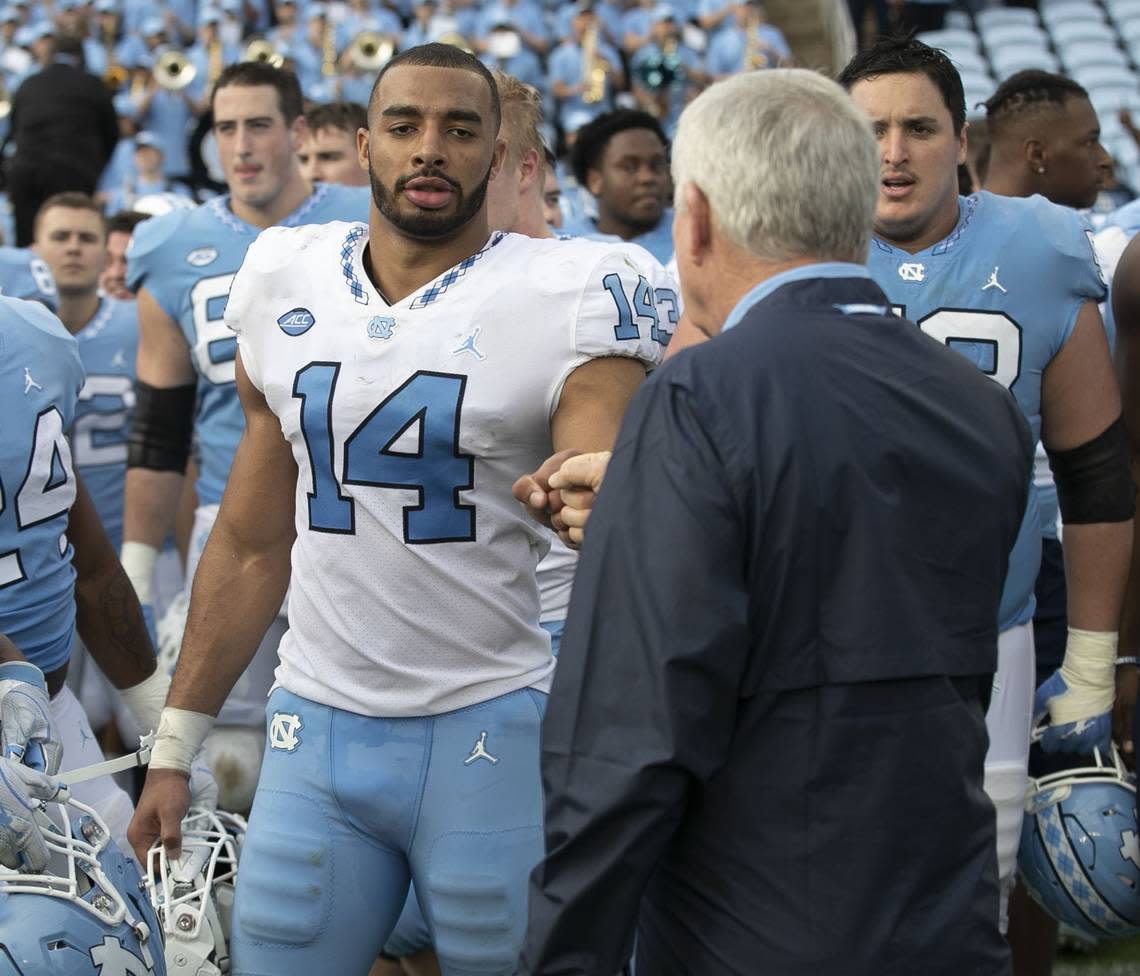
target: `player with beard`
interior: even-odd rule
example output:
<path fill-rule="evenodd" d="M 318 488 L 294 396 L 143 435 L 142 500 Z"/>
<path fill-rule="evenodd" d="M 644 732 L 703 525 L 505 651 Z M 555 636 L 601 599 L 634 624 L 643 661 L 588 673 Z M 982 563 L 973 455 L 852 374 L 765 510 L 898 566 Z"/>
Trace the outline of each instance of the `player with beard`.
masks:
<path fill-rule="evenodd" d="M 249 661 L 290 584 L 289 626 L 267 711 L 270 735 L 242 856 L 231 947 L 235 974 L 366 973 L 396 923 L 412 878 L 445 972 L 512 973 L 521 943 L 528 873 L 542 852 L 539 728 L 554 665 L 548 635 L 540 628 L 535 566 L 547 547 L 546 534 L 516 503 L 515 496 L 547 508 L 546 476 L 569 451 L 610 447 L 627 401 L 660 352 L 655 315 L 645 309 L 644 278 L 628 257 L 596 242 L 535 240 L 488 231 L 486 186 L 503 161 L 494 81 L 479 60 L 449 45 L 431 44 L 405 51 L 385 65 L 376 82 L 358 148 L 373 190 L 368 223 L 269 229 L 252 244 L 230 291 L 225 320 L 239 337 L 236 376 L 247 424 L 195 584 L 186 635 L 131 838 L 140 852 L 159 837 L 177 855 L 180 820 L 187 808 L 186 761 L 206 734 L 231 685 Z"/>

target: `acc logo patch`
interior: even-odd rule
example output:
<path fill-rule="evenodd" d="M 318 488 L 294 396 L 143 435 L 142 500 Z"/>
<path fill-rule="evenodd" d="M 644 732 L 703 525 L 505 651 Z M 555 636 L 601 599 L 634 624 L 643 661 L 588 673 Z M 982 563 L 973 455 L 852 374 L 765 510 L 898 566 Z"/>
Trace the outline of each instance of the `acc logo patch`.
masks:
<path fill-rule="evenodd" d="M 390 339 L 397 324 L 395 319 L 389 316 L 375 316 L 369 322 L 367 328 L 368 337 L 374 339 Z"/>
<path fill-rule="evenodd" d="M 187 263 L 194 267 L 203 267 L 210 264 L 217 259 L 219 251 L 213 247 L 202 247 L 194 250 L 189 253 L 186 258 Z"/>
<path fill-rule="evenodd" d="M 269 730 L 269 738 L 270 748 L 275 750 L 291 752 L 295 751 L 301 743 L 299 733 L 304 726 L 300 716 L 296 714 L 275 712 L 271 720 Z"/>
<path fill-rule="evenodd" d="M 311 312 L 305 308 L 298 307 L 286 312 L 277 319 L 277 323 L 285 334 L 294 337 L 304 334 L 315 324 L 315 318 Z"/>

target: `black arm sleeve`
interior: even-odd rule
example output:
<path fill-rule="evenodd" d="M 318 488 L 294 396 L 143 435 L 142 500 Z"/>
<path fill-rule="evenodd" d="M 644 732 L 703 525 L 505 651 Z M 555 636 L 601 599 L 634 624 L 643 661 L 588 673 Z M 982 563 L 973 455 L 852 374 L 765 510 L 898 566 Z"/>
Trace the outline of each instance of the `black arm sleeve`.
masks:
<path fill-rule="evenodd" d="M 1124 522 L 1133 518 L 1135 490 L 1130 473 L 1130 454 L 1127 436 L 1122 417 L 1118 417 L 1103 433 L 1082 445 L 1066 451 L 1048 451 L 1049 458 L 1057 488 L 1059 508 L 1064 522 L 1070 524 Z"/>
<path fill-rule="evenodd" d="M 722 764 L 734 726 L 741 675 L 748 655 L 745 535 L 720 457 L 696 417 L 690 392 L 670 386 L 660 375 L 644 385 L 631 404 L 588 530 L 543 731 L 542 769 L 545 798 L 546 857 L 531 877 L 529 923 L 519 973 L 617 972 L 630 954 L 639 900 L 650 873 L 676 830 L 691 786 L 708 778 Z"/>
<path fill-rule="evenodd" d="M 157 388 L 137 380 L 135 385 L 137 401 L 129 441 L 127 467 L 184 473 L 190 456 L 197 388 L 192 384 L 170 388 Z"/>

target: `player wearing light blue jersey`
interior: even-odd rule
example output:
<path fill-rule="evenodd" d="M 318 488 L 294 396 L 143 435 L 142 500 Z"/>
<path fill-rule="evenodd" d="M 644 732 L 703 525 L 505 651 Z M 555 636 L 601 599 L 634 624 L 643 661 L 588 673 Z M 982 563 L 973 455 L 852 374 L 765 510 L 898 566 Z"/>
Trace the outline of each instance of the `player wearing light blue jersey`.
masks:
<path fill-rule="evenodd" d="M 57 298 L 56 287 L 51 273 L 44 261 L 29 249 L 4 246 L 0 246 L 0 294 L 7 296 L 40 302 L 49 308 L 55 309 Z"/>
<path fill-rule="evenodd" d="M 105 262 L 106 230 L 101 210 L 91 198 L 81 193 L 62 193 L 46 199 L 35 221 L 35 248 L 58 283 L 58 316 L 70 333 L 76 337 L 86 379 L 80 394 L 70 438 L 75 466 L 82 477 L 104 527 L 117 552 L 122 542 L 123 495 L 129 433 L 135 399 L 134 373 L 138 342 L 137 316 L 134 303 L 99 295 L 99 278 Z"/>
<path fill-rule="evenodd" d="M 485 187 L 503 161 L 495 85 L 480 60 L 450 45 L 432 44 L 403 51 L 382 69 L 358 146 L 374 187 L 368 223 L 268 229 L 250 249 L 225 312 L 240 344 L 236 377 L 248 423 L 194 587 L 186 636 L 132 836 L 140 850 L 160 836 L 174 847 L 186 798 L 182 770 L 289 587 L 289 631 L 281 641 L 278 685 L 268 702 L 269 739 L 242 855 L 231 945 L 234 974 L 365 973 L 397 920 L 412 878 L 445 973 L 512 974 L 525 924 L 526 878 L 541 849 L 540 723 L 555 662 L 541 627 L 535 569 L 549 537 L 517 502 L 547 504 L 546 475 L 568 450 L 609 447 L 629 396 L 660 355 L 659 320 L 648 283 L 625 253 L 593 242 L 540 240 L 488 231 Z"/>
<path fill-rule="evenodd" d="M 132 589 L 102 528 L 90 498 L 75 473 L 67 434 L 72 428 L 85 379 L 76 341 L 53 315 L 38 304 L 0 296 L 0 411 L 4 419 L 0 427 L 0 629 L 44 675 L 52 715 L 62 743 L 64 771 L 103 761 L 86 716 L 64 681 L 77 630 L 98 664 L 115 686 L 131 692 L 155 670 L 154 655 Z M 74 788 L 75 795 L 98 808 L 122 844 L 131 811 L 130 799 L 108 776 Z M 135 717 L 144 728 L 156 727 L 158 715 L 135 711 Z"/>
<path fill-rule="evenodd" d="M 235 385 L 236 340 L 222 321 L 231 285 L 250 245 L 265 227 L 362 219 L 368 207 L 367 189 L 322 184 L 314 187 L 301 176 L 296 155 L 304 130 L 300 89 L 292 72 L 248 62 L 228 67 L 219 78 L 212 95 L 214 132 L 230 192 L 190 211 L 174 211 L 141 224 L 135 229 L 128 255 L 128 287 L 138 293 L 140 339 L 138 360 L 137 409 L 128 461 L 123 559 L 145 605 L 152 601 L 148 586 L 157 552 L 171 526 L 193 438 L 196 449 L 198 503 L 186 574 L 191 580 L 214 519 L 245 424 Z M 233 789 L 221 801 L 227 809 L 248 807 L 263 744 L 264 708 L 284 624 L 284 617 L 266 636 L 262 652 L 231 697 L 209 749 L 211 762 L 244 772 L 226 779 Z M 153 700 L 165 699 L 165 684 L 156 678 Z"/>
<path fill-rule="evenodd" d="M 839 78 L 872 122 L 882 154 L 882 180 L 870 264 L 873 276 L 900 312 L 931 336 L 960 351 L 1015 396 L 1031 426 L 1050 452 L 1066 526 L 1065 557 L 1070 570 L 1069 635 L 1063 666 L 1033 694 L 1032 606 L 1040 555 L 1040 529 L 1035 505 L 1031 504 L 1011 561 L 1001 608 L 998 672 L 987 717 L 990 739 L 985 785 L 997 809 L 999 870 L 1008 887 L 1019 842 L 1031 724 L 1048 716 L 1044 747 L 1086 752 L 1095 744 L 1105 746 L 1110 735 L 1118 622 L 1127 568 L 1133 507 L 1117 390 L 1097 303 L 1105 291 L 1086 231 L 1075 214 L 1039 198 L 1011 199 L 984 193 L 958 198 L 956 172 L 966 153 L 964 97 L 960 78 L 946 56 L 917 41 L 888 39 L 855 57 Z"/>

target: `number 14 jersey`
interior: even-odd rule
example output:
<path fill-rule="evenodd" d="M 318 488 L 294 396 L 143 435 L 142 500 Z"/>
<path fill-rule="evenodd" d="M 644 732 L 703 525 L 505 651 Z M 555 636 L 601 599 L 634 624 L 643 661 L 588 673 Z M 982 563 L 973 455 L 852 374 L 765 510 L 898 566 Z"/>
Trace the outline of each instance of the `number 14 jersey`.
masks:
<path fill-rule="evenodd" d="M 362 224 L 333 224 L 267 231 L 253 244 L 230 292 L 225 320 L 236 333 L 243 367 L 279 419 L 298 466 L 288 632 L 281 642 L 278 682 L 294 694 L 357 713 L 392 717 L 440 714 L 526 687 L 547 688 L 553 667 L 548 638 L 540 628 L 535 566 L 548 547 L 548 537 L 510 495 L 515 478 L 536 468 L 551 452 L 550 423 L 569 373 L 596 356 L 629 356 L 649 368 L 659 360 L 662 338 L 652 285 L 631 258 L 604 244 L 494 234 L 481 250 L 399 302 L 389 305 L 363 270 L 368 227 Z"/>
<path fill-rule="evenodd" d="M 869 258 L 870 271 L 899 314 L 917 323 L 923 331 L 969 358 L 985 373 L 1012 392 L 1038 440 L 1041 432 L 1041 385 L 1044 371 L 1070 337 L 1084 302 L 1104 300 L 1105 288 L 1088 233 L 1075 211 L 1052 204 L 1043 197 L 1011 198 L 983 192 L 959 199 L 959 221 L 949 237 L 914 255 L 873 238 Z M 1029 621 L 1033 611 L 1033 591 L 1040 560 L 1039 522 L 1034 492 L 1011 562 L 1002 604 L 1001 630 Z"/>

